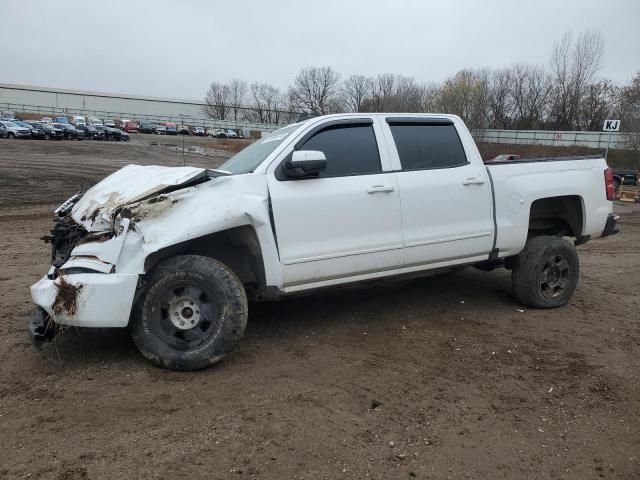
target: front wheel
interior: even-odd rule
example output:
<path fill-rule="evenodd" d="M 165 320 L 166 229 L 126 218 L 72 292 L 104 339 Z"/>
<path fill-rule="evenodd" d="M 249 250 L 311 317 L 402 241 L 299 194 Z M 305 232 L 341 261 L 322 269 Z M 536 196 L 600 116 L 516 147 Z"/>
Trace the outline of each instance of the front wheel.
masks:
<path fill-rule="evenodd" d="M 512 287 L 514 295 L 519 302 L 526 306 L 533 308 L 555 308 L 566 304 L 571 297 L 577 285 L 579 274 L 579 260 L 575 246 L 560 238 L 551 236 L 538 236 L 528 240 L 522 252 L 514 259 L 512 271 Z"/>
<path fill-rule="evenodd" d="M 243 285 L 234 273 L 223 264 L 211 258 L 193 255 L 181 255 L 164 260 L 149 274 L 147 291 L 136 304 L 129 328 L 133 342 L 141 353 L 158 366 L 178 370 L 194 370 L 209 366 L 223 359 L 235 346 L 240 339 L 246 326 L 248 311 L 247 300 Z"/>

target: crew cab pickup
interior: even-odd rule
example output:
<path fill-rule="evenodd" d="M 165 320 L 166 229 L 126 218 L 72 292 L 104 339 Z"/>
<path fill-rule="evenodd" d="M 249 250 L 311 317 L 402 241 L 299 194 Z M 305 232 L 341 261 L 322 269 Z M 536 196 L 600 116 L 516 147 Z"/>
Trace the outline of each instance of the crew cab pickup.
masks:
<path fill-rule="evenodd" d="M 282 128 L 248 146 L 217 169 L 127 165 L 83 193 L 76 194 L 57 209 L 55 223 L 47 240 L 52 246 L 52 265 L 47 274 L 30 288 L 36 307 L 29 325 L 35 344 L 50 338 L 62 326 L 97 327 L 128 327 L 133 341 L 143 355 L 161 367 L 189 370 L 208 366 L 223 358 L 239 340 L 247 323 L 248 301 L 275 300 L 285 295 L 335 285 L 420 272 L 440 272 L 470 264 L 486 270 L 504 266 L 511 271 L 515 300 L 534 309 L 566 305 L 577 285 L 579 267 L 576 246 L 596 238 L 616 233 L 616 216 L 612 214 L 613 175 L 601 156 L 506 160 L 497 160 L 485 165 L 467 128 L 457 116 L 425 114 L 345 114 L 317 117 Z"/>

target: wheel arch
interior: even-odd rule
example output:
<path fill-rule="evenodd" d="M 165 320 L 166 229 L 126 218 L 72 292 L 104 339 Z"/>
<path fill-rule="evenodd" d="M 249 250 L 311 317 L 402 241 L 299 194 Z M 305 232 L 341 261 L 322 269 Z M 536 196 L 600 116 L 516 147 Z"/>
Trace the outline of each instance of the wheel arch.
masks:
<path fill-rule="evenodd" d="M 579 239 L 583 234 L 585 221 L 584 214 L 584 201 L 582 197 L 578 195 L 561 195 L 563 196 L 546 197 L 537 199 L 531 203 L 529 214 L 528 233 L 528 237 L 543 235 L 566 236 L 570 236 Z"/>
<path fill-rule="evenodd" d="M 243 284 L 250 298 L 259 297 L 266 287 L 266 278 L 264 262 L 260 243 L 255 229 L 250 225 L 243 225 L 187 240 L 158 250 L 146 257 L 144 264 L 144 271 L 148 273 L 161 261 L 170 257 L 187 254 L 204 256 L 220 261 L 233 271 Z"/>

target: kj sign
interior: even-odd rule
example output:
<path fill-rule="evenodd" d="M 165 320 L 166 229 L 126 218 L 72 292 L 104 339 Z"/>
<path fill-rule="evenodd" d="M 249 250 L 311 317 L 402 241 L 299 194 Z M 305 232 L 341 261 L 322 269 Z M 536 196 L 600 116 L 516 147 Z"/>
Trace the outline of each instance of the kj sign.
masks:
<path fill-rule="evenodd" d="M 620 125 L 620 120 L 612 119 L 608 119 L 604 121 L 603 131 L 615 132 L 613 131 L 619 131 Z"/>

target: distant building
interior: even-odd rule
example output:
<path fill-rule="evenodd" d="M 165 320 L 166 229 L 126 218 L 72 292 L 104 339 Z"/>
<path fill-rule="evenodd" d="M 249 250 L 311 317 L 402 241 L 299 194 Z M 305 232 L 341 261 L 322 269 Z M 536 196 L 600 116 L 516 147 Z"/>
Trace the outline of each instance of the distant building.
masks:
<path fill-rule="evenodd" d="M 81 113 L 86 115 L 105 116 L 111 118 L 121 116 L 131 116 L 131 114 L 179 118 L 182 115 L 195 118 L 205 118 L 203 110 L 204 105 L 202 101 L 152 97 L 85 91 L 0 83 L 0 106 L 11 109 L 18 111 L 29 111 L 33 110 L 46 112 L 48 108 L 50 112 L 61 113 Z"/>

